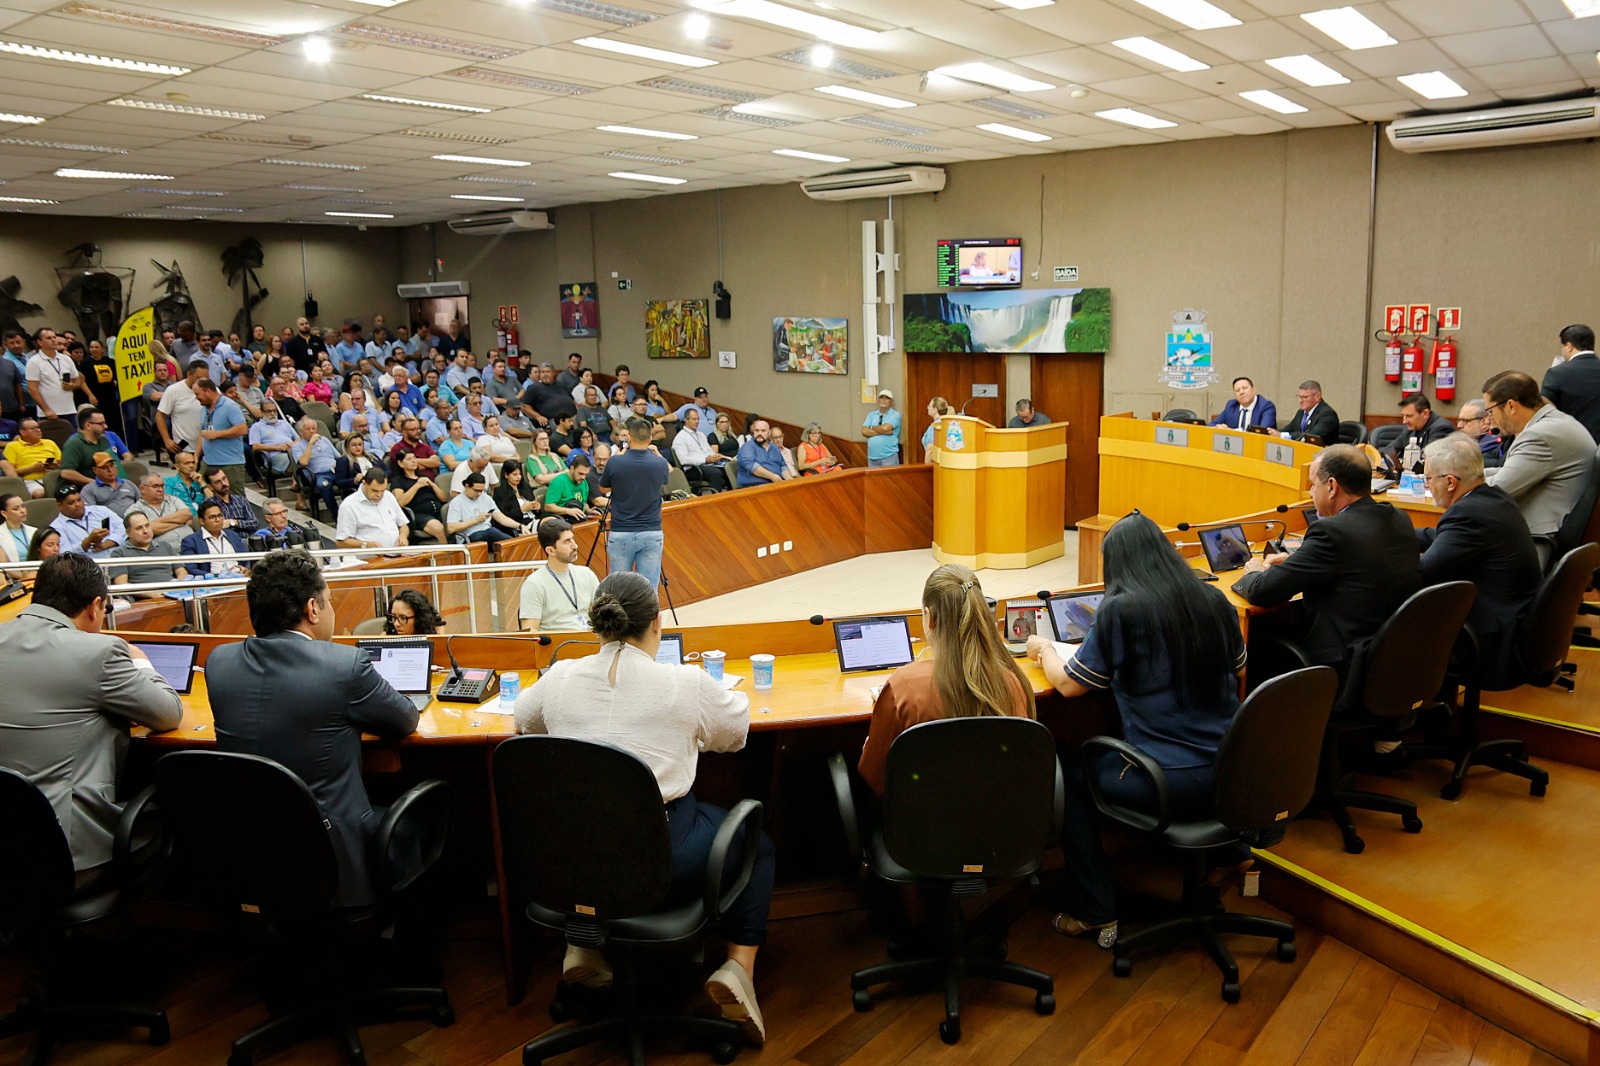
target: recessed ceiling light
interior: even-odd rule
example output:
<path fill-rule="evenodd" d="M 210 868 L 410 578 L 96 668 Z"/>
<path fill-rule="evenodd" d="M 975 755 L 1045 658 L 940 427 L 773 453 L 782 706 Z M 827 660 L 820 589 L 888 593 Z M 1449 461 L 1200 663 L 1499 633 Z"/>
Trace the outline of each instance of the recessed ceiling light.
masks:
<path fill-rule="evenodd" d="M 328 211 L 323 214 L 332 217 L 378 219 L 392 219 L 396 217 L 394 214 L 380 213 Z"/>
<path fill-rule="evenodd" d="M 381 206 L 388 206 L 393 205 L 394 201 L 387 201 L 368 198 L 346 197 L 329 197 L 328 202 L 372 205 Z"/>
<path fill-rule="evenodd" d="M 137 188 L 128 191 L 135 193 L 141 193 L 168 196 L 176 195 L 185 196 L 220 197 L 227 195 L 225 192 L 219 191 L 188 190 L 164 188 Z"/>
<path fill-rule="evenodd" d="M 1098 117 L 1144 129 L 1157 129 L 1175 127 L 1177 123 L 1163 119 L 1129 108 L 1116 108 L 1107 110 L 1094 112 Z"/>
<path fill-rule="evenodd" d="M 332 48 L 330 42 L 324 37 L 312 35 L 304 38 L 301 43 L 303 53 L 308 60 L 318 63 L 325 63 L 330 61 L 332 57 Z"/>
<path fill-rule="evenodd" d="M 616 150 L 608 150 L 598 154 L 610 158 L 618 158 L 661 165 L 681 165 L 685 160 L 677 158 L 639 152 Z"/>
<path fill-rule="evenodd" d="M 1239 96 L 1253 103 L 1278 113 L 1286 114 L 1303 113 L 1309 109 L 1269 90 L 1252 90 L 1239 93 Z"/>
<path fill-rule="evenodd" d="M 42 123 L 46 120 L 42 117 L 13 113 L 0 113 L 0 124 L 10 124 L 33 125 Z"/>
<path fill-rule="evenodd" d="M 305 184 L 284 184 L 282 188 L 300 191 L 341 192 L 361 193 L 367 191 L 363 188 L 341 187 Z"/>
<path fill-rule="evenodd" d="M 1052 140 L 1050 136 L 1040 133 L 1001 123 L 985 123 L 977 125 L 978 129 L 999 135 L 1030 142 L 1040 142 Z"/>
<path fill-rule="evenodd" d="M 396 131 L 401 135 L 446 140 L 455 142 L 494 146 L 510 143 L 510 138 L 497 137 L 428 127 L 418 128 L 413 127 Z"/>
<path fill-rule="evenodd" d="M 917 105 L 913 102 L 881 94 L 840 85 L 828 85 L 815 88 L 818 92 L 863 103 L 890 108 L 910 108 Z"/>
<path fill-rule="evenodd" d="M 1566 6 L 1575 18 L 1582 18 L 1600 15 L 1600 0 L 1563 0 Z M 1600 57 L 1599 52 L 1596 57 Z"/>
<path fill-rule="evenodd" d="M 1205 0 L 1136 0 L 1142 5 L 1186 26 L 1198 30 L 1240 25 L 1240 20 Z"/>
<path fill-rule="evenodd" d="M 1349 80 L 1331 67 L 1308 55 L 1294 55 L 1265 60 L 1268 65 L 1308 86 L 1316 87 L 1347 84 Z"/>
<path fill-rule="evenodd" d="M 1468 91 L 1443 72 L 1433 71 L 1399 76 L 1397 80 L 1418 94 L 1428 99 L 1442 99 L 1466 96 Z"/>
<path fill-rule="evenodd" d="M 482 165 L 514 167 L 524 167 L 532 165 L 528 162 L 489 157 L 482 157 L 452 154 L 438 154 L 431 157 L 436 160 Z"/>
<path fill-rule="evenodd" d="M 75 168 L 61 168 L 54 171 L 55 176 L 67 178 L 147 181 L 174 180 L 172 175 L 149 173 L 121 172 L 104 171 Z"/>
<path fill-rule="evenodd" d="M 424 100 L 376 94 L 361 94 L 360 98 L 366 100 L 401 105 L 478 114 L 489 113 L 494 109 L 469 105 Z"/>
<path fill-rule="evenodd" d="M 1199 61 L 1177 50 L 1146 37 L 1141 36 L 1116 40 L 1111 43 L 1124 50 L 1161 65 L 1180 72 L 1191 72 L 1209 69 L 1209 65 Z"/>
<path fill-rule="evenodd" d="M 610 172 L 608 176 L 625 180 L 630 180 L 670 185 L 678 185 L 686 183 L 687 179 L 675 178 L 656 175 L 651 175 L 632 172 Z"/>
<path fill-rule="evenodd" d="M 482 44 L 475 42 L 449 38 L 372 23 L 352 23 L 339 28 L 341 34 L 433 51 L 491 60 L 510 58 L 519 54 L 523 50 Z"/>
<path fill-rule="evenodd" d="M 587 48 L 621 54 L 671 64 L 693 67 L 706 67 L 717 65 L 717 61 L 656 48 L 595 37 L 576 38 L 572 43 Z"/>
<path fill-rule="evenodd" d="M 655 130 L 638 127 L 619 125 L 603 125 L 595 128 L 599 131 L 668 140 L 691 140 L 698 139 L 697 135 Z"/>
<path fill-rule="evenodd" d="M 601 0 L 539 0 L 538 6 L 544 10 L 605 22 L 624 27 L 630 27 L 655 21 L 661 18 L 658 14 L 606 3 Z M 525 0 L 519 0 L 523 6 L 527 6 Z"/>
<path fill-rule="evenodd" d="M 455 180 L 466 182 L 500 184 L 526 186 L 532 186 L 539 183 L 532 180 L 486 175 L 469 175 L 459 177 Z"/>
<path fill-rule="evenodd" d="M 67 142 L 58 142 L 10 137 L 0 137 L 0 145 L 43 148 L 101 154 L 115 154 L 122 155 L 129 154 L 129 150 L 125 149 Z"/>
<path fill-rule="evenodd" d="M 660 77 L 637 83 L 644 87 L 733 102 L 747 102 L 761 99 L 763 94 L 702 83 L 698 83 L 675 77 Z"/>
<path fill-rule="evenodd" d="M 59 14 L 83 16 L 190 37 L 261 47 L 272 47 L 283 44 L 284 38 L 276 35 L 256 33 L 207 25 L 153 15 L 100 7 L 89 3 L 74 2 L 58 10 Z"/>
<path fill-rule="evenodd" d="M 835 61 L 835 53 L 832 47 L 824 43 L 817 43 L 810 51 L 808 58 L 810 65 L 820 68 L 830 68 Z"/>
<path fill-rule="evenodd" d="M 948 150 L 943 148 L 892 138 L 871 138 L 868 143 L 884 146 L 900 151 L 929 152 L 938 152 Z"/>
<path fill-rule="evenodd" d="M 938 68 L 934 73 L 965 81 L 979 83 L 1014 92 L 1027 92 L 1054 89 L 1055 85 L 1012 73 L 988 63 L 974 62 Z"/>
<path fill-rule="evenodd" d="M 360 171 L 366 169 L 366 166 L 358 165 L 287 158 L 266 158 L 259 161 L 266 164 L 298 166 L 311 168 L 347 171 Z"/>
<path fill-rule="evenodd" d="M 457 77 L 524 88 L 532 91 L 566 95 L 581 95 L 597 91 L 597 87 L 580 85 L 484 68 L 468 67 L 445 72 L 446 76 Z"/>
<path fill-rule="evenodd" d="M 860 48 L 873 46 L 879 37 L 879 33 L 836 19 L 765 0 L 690 0 L 691 6 L 723 16 L 748 19 L 801 32 L 838 46 Z"/>
<path fill-rule="evenodd" d="M 524 197 L 465 194 L 450 194 L 450 198 L 460 200 L 512 203 L 521 203 L 526 202 Z"/>
<path fill-rule="evenodd" d="M 263 121 L 267 116 L 263 114 L 237 111 L 124 97 L 106 101 L 107 105 L 137 109 L 214 118 L 232 119 L 239 121 Z"/>
<path fill-rule="evenodd" d="M 1358 50 L 1397 44 L 1396 40 L 1379 26 L 1353 7 L 1343 7 L 1303 13 L 1301 18 L 1320 31 L 1348 49 Z"/>
<path fill-rule="evenodd" d="M 245 209 L 234 207 L 217 207 L 200 204 L 173 204 L 161 206 L 160 210 L 212 213 L 243 213 Z"/>
<path fill-rule="evenodd" d="M 794 149 L 775 149 L 771 153 L 791 157 L 829 163 L 839 163 L 850 162 L 849 158 Z"/>
<path fill-rule="evenodd" d="M 56 61 L 170 76 L 181 76 L 191 72 L 191 68 L 75 52 L 8 41 L 0 41 L 0 52 L 35 58 L 51 59 Z"/>
<path fill-rule="evenodd" d="M 711 23 L 709 18 L 703 14 L 689 14 L 685 20 L 685 35 L 694 40 L 704 40 L 710 35 Z"/>
<path fill-rule="evenodd" d="M 43 205 L 58 205 L 59 201 L 51 199 L 5 196 L 0 196 L 0 202 Z"/>
<path fill-rule="evenodd" d="M 930 128 L 869 115 L 843 117 L 839 122 L 879 131 L 917 136 L 928 135 L 934 131 Z"/>
<path fill-rule="evenodd" d="M 1045 6 L 1049 6 L 1053 4 L 1055 0 L 1000 0 L 1000 2 L 1006 6 L 1014 9 L 1023 10 L 1033 9 Z"/>

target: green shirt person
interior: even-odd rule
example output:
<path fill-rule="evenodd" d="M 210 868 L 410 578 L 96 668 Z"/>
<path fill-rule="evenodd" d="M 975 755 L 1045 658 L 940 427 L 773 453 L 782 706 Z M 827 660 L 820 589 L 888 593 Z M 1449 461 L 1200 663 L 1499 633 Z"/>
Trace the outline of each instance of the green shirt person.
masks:
<path fill-rule="evenodd" d="M 543 504 L 544 513 L 569 516 L 580 521 L 588 517 L 587 508 L 589 497 L 587 478 L 591 465 L 587 456 L 581 453 L 574 456 L 568 470 L 561 473 L 549 483 Z"/>

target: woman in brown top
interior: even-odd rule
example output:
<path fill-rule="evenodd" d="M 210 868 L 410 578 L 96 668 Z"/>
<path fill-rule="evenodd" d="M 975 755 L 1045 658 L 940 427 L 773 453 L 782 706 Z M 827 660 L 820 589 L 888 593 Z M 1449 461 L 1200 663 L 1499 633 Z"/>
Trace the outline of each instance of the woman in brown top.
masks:
<path fill-rule="evenodd" d="M 924 631 L 932 654 L 931 660 L 917 661 L 896 670 L 886 682 L 874 705 L 870 729 L 858 766 L 862 778 L 880 795 L 883 791 L 887 756 L 893 740 L 913 725 L 948 718 L 993 715 L 1036 717 L 1035 700 L 1029 681 L 1000 641 L 994 615 L 974 574 L 964 566 L 949 563 L 935 570 L 926 582 L 922 599 Z"/>

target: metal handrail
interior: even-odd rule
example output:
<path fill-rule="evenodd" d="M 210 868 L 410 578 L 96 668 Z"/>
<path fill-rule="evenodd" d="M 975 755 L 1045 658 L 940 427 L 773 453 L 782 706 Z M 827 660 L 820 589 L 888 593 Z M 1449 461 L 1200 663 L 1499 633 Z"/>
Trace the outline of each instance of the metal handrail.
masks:
<path fill-rule="evenodd" d="M 300 548 L 318 558 L 369 557 L 401 556 L 443 551 L 458 553 L 465 559 L 471 559 L 469 544 L 404 545 L 395 547 L 347 549 Z M 96 558 L 96 562 L 104 569 L 133 566 L 164 565 L 151 559 L 125 558 Z M 9 572 L 34 572 L 42 564 L 41 560 L 14 563 L 6 562 L 0 567 Z M 229 555 L 227 559 L 253 561 L 266 558 L 272 551 Z M 175 565 L 180 565 L 184 555 L 170 556 Z M 159 556 L 154 559 L 164 559 L 170 557 Z M 204 557 L 192 556 L 198 560 Z"/>

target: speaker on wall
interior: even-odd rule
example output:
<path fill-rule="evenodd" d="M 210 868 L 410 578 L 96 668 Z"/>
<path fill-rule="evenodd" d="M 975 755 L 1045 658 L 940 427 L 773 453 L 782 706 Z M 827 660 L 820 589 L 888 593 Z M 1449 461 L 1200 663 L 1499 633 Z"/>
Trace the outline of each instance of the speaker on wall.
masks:
<path fill-rule="evenodd" d="M 731 292 L 726 289 L 719 279 L 713 286 L 713 292 L 715 296 L 715 317 L 720 320 L 727 320 L 731 318 Z"/>

